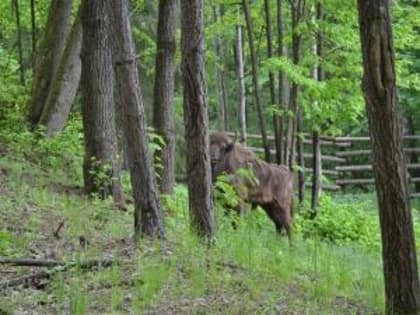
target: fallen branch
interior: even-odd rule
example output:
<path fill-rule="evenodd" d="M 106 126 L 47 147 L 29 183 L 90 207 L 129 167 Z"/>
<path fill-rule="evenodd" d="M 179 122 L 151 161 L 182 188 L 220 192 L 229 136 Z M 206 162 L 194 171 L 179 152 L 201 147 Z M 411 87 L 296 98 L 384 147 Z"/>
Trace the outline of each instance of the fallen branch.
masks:
<path fill-rule="evenodd" d="M 65 262 L 54 260 L 25 259 L 16 259 L 0 258 L 0 264 L 15 266 L 43 267 L 66 267 L 66 268 L 75 266 L 79 265 L 81 269 L 90 269 L 97 266 L 108 267 L 112 265 L 113 261 L 109 259 L 97 260 L 93 260 L 81 261 L 78 265 L 76 261 L 70 262 Z"/>
<path fill-rule="evenodd" d="M 2 282 L 0 282 L 0 290 L 11 287 L 15 287 L 20 285 L 24 285 L 27 287 L 34 286 L 33 284 L 45 279 L 50 279 L 53 274 L 60 271 L 66 271 L 73 267 L 78 267 L 82 270 L 90 270 L 99 267 L 106 268 L 111 266 L 116 263 L 110 259 L 96 260 L 89 260 L 82 262 L 65 262 L 53 260 L 22 259 L 14 259 L 0 258 L 0 264 L 13 266 L 34 267 L 38 267 L 57 268 L 50 271 L 42 271 L 26 276 Z M 41 286 L 35 285 L 38 289 Z"/>

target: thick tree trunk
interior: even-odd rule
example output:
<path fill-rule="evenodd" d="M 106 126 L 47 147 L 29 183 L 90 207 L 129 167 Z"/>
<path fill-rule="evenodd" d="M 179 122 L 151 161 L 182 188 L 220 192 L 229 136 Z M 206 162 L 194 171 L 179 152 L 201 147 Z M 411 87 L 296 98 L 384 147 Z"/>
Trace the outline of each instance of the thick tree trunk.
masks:
<path fill-rule="evenodd" d="M 114 75 L 112 63 L 112 50 L 111 23 L 108 6 L 112 0 L 91 0 L 83 2 L 81 17 L 83 31 L 82 50 L 82 72 L 81 76 L 83 125 L 84 131 L 85 146 L 84 171 L 85 189 L 87 193 L 97 193 L 104 198 L 111 193 L 116 204 L 123 204 L 123 199 L 120 182 L 119 165 L 117 158 L 118 153 L 115 120 L 114 95 Z"/>
<path fill-rule="evenodd" d="M 45 33 L 42 43 L 37 55 L 37 59 L 32 88 L 32 94 L 28 111 L 28 121 L 33 126 L 38 124 L 45 104 L 48 96 L 52 79 L 61 59 L 61 56 L 64 49 L 69 29 L 69 22 L 72 6 L 72 0 L 52 0 L 44 33 Z"/>
<path fill-rule="evenodd" d="M 260 94 L 260 90 L 258 80 L 258 65 L 257 54 L 254 41 L 253 27 L 249 7 L 248 0 L 242 0 L 243 9 L 246 21 L 248 37 L 248 41 L 251 53 L 252 73 L 253 84 L 254 94 L 254 99 L 258 117 L 258 120 L 262 138 L 265 156 L 266 161 L 270 162 L 271 159 L 270 148 L 268 141 L 265 124 L 264 116 L 264 112 L 261 100 Z"/>
<path fill-rule="evenodd" d="M 149 149 L 149 144 L 146 129 L 146 122 L 143 102 L 138 75 L 135 48 L 129 19 L 128 0 L 110 0 L 112 4 L 112 9 L 115 15 L 115 20 L 112 24 L 115 34 L 115 70 L 118 89 L 121 100 L 122 110 L 124 117 L 124 132 L 128 147 L 128 154 L 131 180 L 133 189 L 133 195 L 135 202 L 135 236 L 137 240 L 144 235 L 154 237 L 165 237 L 165 232 L 163 224 L 162 208 L 157 187 L 152 158 Z"/>
<path fill-rule="evenodd" d="M 358 0 L 359 22 L 364 70 L 363 85 L 372 146 L 372 159 L 378 200 L 381 231 L 386 303 L 386 314 L 420 315 L 420 287 L 414 236 L 409 198 L 406 167 L 402 147 L 402 133 L 398 116 L 398 104 L 395 78 L 394 55 L 390 14 L 390 2 L 386 0 L 372 1 Z"/>
<path fill-rule="evenodd" d="M 172 194 L 175 181 L 175 124 L 173 115 L 174 82 L 176 41 L 175 40 L 176 18 L 176 12 L 177 0 L 160 0 L 159 5 L 159 14 L 157 40 L 157 49 L 156 56 L 154 92 L 153 121 L 154 127 L 157 133 L 164 139 L 165 143 L 160 155 L 163 167 L 160 173 L 160 189 L 163 194 Z"/>
<path fill-rule="evenodd" d="M 247 136 L 246 109 L 246 98 L 244 70 L 243 52 L 242 37 L 242 28 L 240 25 L 236 25 L 236 34 L 235 55 L 236 67 L 238 80 L 237 95 L 238 99 L 239 119 L 241 139 L 245 145 Z"/>
<path fill-rule="evenodd" d="M 215 227 L 212 201 L 211 196 L 211 175 L 209 153 L 209 145 L 208 124 L 205 77 L 204 54 L 204 0 L 181 0 L 182 48 L 182 68 L 184 87 L 184 112 L 187 168 L 190 216 L 193 229 L 207 238 L 213 237 Z"/>
<path fill-rule="evenodd" d="M 46 126 L 46 135 L 51 136 L 62 130 L 65 125 L 78 89 L 81 73 L 81 62 L 80 58 L 82 38 L 82 27 L 80 19 L 80 10 L 68 37 L 65 49 L 62 56 L 60 64 L 51 83 L 50 92 L 47 98 L 40 120 L 40 124 Z"/>
<path fill-rule="evenodd" d="M 23 62 L 23 50 L 22 33 L 20 17 L 20 9 L 19 0 L 13 0 L 16 21 L 17 35 L 18 54 L 19 58 L 19 68 L 20 80 L 22 85 L 25 85 L 25 72 Z"/>

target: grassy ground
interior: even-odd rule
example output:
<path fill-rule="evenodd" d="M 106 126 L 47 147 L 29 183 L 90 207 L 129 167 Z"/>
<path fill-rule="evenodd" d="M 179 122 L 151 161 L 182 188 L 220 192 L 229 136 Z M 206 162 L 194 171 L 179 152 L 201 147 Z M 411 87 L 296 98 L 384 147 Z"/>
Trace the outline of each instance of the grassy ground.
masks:
<path fill-rule="evenodd" d="M 286 238 L 277 236 L 271 223 L 261 210 L 251 213 L 240 221 L 237 230 L 231 229 L 231 221 L 223 215 L 220 205 L 217 212 L 217 237 L 212 248 L 204 246 L 189 230 L 186 188 L 180 185 L 173 196 L 165 198 L 165 223 L 167 230 L 167 242 L 144 241 L 136 246 L 132 241 L 133 221 L 132 205 L 124 212 L 114 207 L 111 201 L 85 197 L 81 190 L 81 155 L 74 156 L 73 152 L 81 152 L 65 141 L 73 141 L 76 148 L 79 144 L 71 138 L 32 143 L 32 135 L 13 136 L 3 133 L 0 137 L 7 140 L 8 146 L 0 145 L 0 257 L 16 258 L 54 259 L 67 262 L 76 262 L 76 266 L 64 271 L 59 268 L 49 268 L 47 276 L 31 279 L 18 286 L 3 287 L 9 281 L 40 273 L 41 268 L 0 266 L 0 314 L 381 314 L 384 303 L 379 231 L 374 198 L 370 195 L 323 197 L 317 220 L 309 222 L 299 215 L 296 220 L 294 246 L 289 248 Z M 113 266 L 85 270 L 79 265 L 88 259 L 113 260 Z M 418 246 L 420 237 L 419 211 L 414 210 Z"/>

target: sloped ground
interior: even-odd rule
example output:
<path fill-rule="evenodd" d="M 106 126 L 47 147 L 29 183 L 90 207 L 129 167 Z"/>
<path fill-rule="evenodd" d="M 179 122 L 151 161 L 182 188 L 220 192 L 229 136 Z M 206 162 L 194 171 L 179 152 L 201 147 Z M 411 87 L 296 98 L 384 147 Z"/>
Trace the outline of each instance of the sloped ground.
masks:
<path fill-rule="evenodd" d="M 145 241 L 137 247 L 132 240 L 132 208 L 124 212 L 113 207 L 112 202 L 86 198 L 79 188 L 63 181 L 64 173 L 45 171 L 28 162 L 15 160 L 3 150 L 0 162 L 0 256 L 10 258 L 52 259 L 67 262 L 81 262 L 63 272 L 56 268 L 0 266 L 0 314 L 233 314 L 379 314 L 382 293 L 379 255 L 358 256 L 351 262 L 355 252 L 335 249 L 326 245 L 299 241 L 294 249 L 289 249 L 285 240 L 278 240 L 270 226 L 263 229 L 252 223 L 253 218 L 237 231 L 232 231 L 229 224 L 221 225 L 215 248 L 204 248 L 188 231 L 188 221 L 185 214 L 185 195 L 174 197 L 171 213 L 167 215 L 168 241 L 162 244 Z M 83 269 L 80 264 L 90 259 L 114 261 L 112 266 Z M 12 285 L 15 280 L 21 281 L 20 285 Z"/>

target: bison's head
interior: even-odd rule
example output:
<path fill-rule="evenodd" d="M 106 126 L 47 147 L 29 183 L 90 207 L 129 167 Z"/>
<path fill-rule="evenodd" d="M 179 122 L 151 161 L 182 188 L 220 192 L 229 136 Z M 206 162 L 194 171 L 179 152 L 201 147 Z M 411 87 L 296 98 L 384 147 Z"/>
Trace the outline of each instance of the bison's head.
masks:
<path fill-rule="evenodd" d="M 228 171 L 229 167 L 226 157 L 233 149 L 235 145 L 235 141 L 232 140 L 226 133 L 220 132 L 215 132 L 210 134 L 210 153 L 212 172 L 212 178 L 214 182 L 217 176 L 223 172 Z"/>

